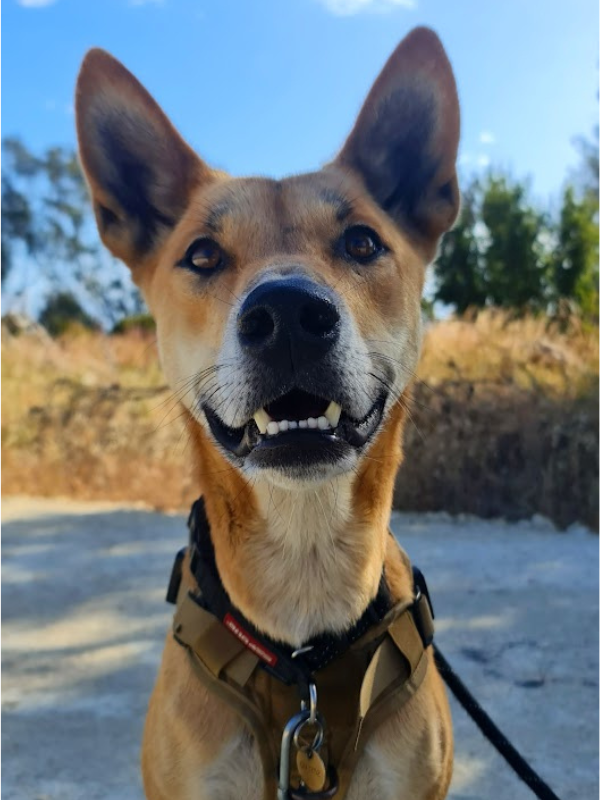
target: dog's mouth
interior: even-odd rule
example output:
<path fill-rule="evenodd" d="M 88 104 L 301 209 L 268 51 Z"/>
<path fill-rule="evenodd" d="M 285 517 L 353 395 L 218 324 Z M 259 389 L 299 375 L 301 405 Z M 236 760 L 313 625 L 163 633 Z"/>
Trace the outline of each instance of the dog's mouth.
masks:
<path fill-rule="evenodd" d="M 202 406 L 214 438 L 225 448 L 239 458 L 251 457 L 254 466 L 269 467 L 306 467 L 320 462 L 332 464 L 343 459 L 350 450 L 357 450 L 365 446 L 377 430 L 381 422 L 387 395 L 380 395 L 366 414 L 360 419 L 353 418 L 335 401 L 312 394 L 300 389 L 293 389 L 258 409 L 243 426 L 235 428 L 227 426 L 213 409 L 206 404 Z"/>

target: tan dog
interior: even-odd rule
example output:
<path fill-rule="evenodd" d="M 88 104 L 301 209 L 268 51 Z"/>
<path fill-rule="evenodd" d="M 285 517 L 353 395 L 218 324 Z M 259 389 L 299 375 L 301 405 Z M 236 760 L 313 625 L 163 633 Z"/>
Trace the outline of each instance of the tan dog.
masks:
<path fill-rule="evenodd" d="M 278 181 L 261 178 L 238 179 L 210 169 L 182 140 L 155 102 L 125 67 L 101 50 L 90 51 L 83 64 L 77 86 L 77 120 L 80 149 L 101 236 L 106 246 L 129 266 L 155 318 L 161 361 L 168 381 L 186 409 L 220 578 L 234 606 L 266 636 L 297 648 L 322 632 L 340 633 L 352 627 L 376 595 L 383 570 L 395 601 L 410 601 L 414 591 L 409 567 L 388 533 L 394 478 L 399 464 L 408 393 L 420 350 L 420 303 L 425 267 L 434 258 L 441 234 L 452 226 L 460 206 L 455 167 L 459 134 L 459 106 L 451 67 L 436 34 L 421 27 L 403 39 L 376 81 L 341 153 L 320 171 Z M 266 795 L 259 748 L 235 711 L 197 679 L 184 650 L 169 633 L 146 724 L 142 758 L 145 790 L 150 800 L 257 800 Z M 452 731 L 447 699 L 429 648 L 426 676 L 415 695 L 371 734 L 344 792 L 348 798 L 431 800 L 446 797 L 452 770 Z M 204 111 L 199 100 L 196 115 L 202 125 Z M 185 571 L 184 582 L 193 588 L 193 578 Z"/>

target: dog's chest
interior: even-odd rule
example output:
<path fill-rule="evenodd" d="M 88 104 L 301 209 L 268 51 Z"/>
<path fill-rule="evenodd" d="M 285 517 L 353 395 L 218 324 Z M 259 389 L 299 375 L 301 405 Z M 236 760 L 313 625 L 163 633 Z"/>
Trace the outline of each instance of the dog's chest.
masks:
<path fill-rule="evenodd" d="M 188 792 L 189 800 L 231 800 L 235 798 L 244 798 L 244 800 L 263 800 L 264 785 L 259 752 L 254 742 L 246 732 L 242 731 L 228 742 L 223 748 L 217 759 L 199 775 L 194 778 Z M 401 795 L 402 787 L 407 785 L 407 769 L 399 752 L 394 764 L 389 763 L 387 756 L 375 743 L 370 743 L 358 762 L 345 800 L 363 800 L 368 797 L 380 800 L 401 800 L 405 797 L 417 800 L 410 792 Z"/>

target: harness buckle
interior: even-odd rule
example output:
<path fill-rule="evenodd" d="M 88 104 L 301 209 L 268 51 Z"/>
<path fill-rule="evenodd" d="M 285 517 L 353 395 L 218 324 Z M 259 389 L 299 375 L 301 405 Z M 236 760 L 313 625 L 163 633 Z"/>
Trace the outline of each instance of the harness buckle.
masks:
<path fill-rule="evenodd" d="M 173 565 L 166 595 L 166 601 L 171 604 L 176 605 L 182 578 L 182 565 L 186 552 L 187 548 L 180 549 L 176 555 Z"/>
<path fill-rule="evenodd" d="M 434 625 L 433 621 L 435 616 L 427 584 L 423 573 L 417 568 L 413 566 L 413 578 L 415 590 L 415 599 L 411 607 L 412 614 L 415 625 L 425 648 L 432 644 L 434 636 Z"/>
<path fill-rule="evenodd" d="M 426 597 L 431 613 L 432 619 L 435 619 L 435 614 L 428 586 L 423 572 L 417 567 L 413 566 L 412 568 L 414 585 L 418 595 L 420 593 Z"/>

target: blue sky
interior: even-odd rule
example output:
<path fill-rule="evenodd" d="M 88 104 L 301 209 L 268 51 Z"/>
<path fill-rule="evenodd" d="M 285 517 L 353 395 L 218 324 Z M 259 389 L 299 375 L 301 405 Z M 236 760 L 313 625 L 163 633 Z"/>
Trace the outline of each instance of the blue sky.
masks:
<path fill-rule="evenodd" d="M 460 165 L 464 173 L 491 164 L 509 169 L 518 177 L 532 176 L 534 194 L 542 204 L 556 197 L 566 176 L 579 161 L 571 140 L 578 135 L 589 135 L 598 117 L 598 0 L 283 0 L 3 0 L 3 136 L 19 134 L 31 148 L 74 143 L 73 88 L 80 60 L 89 46 L 102 46 L 124 62 L 150 90 L 187 140 L 212 164 L 234 173 L 280 175 L 314 168 L 331 157 L 342 143 L 375 76 L 399 40 L 416 24 L 428 24 L 439 32 L 455 68 L 464 118 Z"/>

